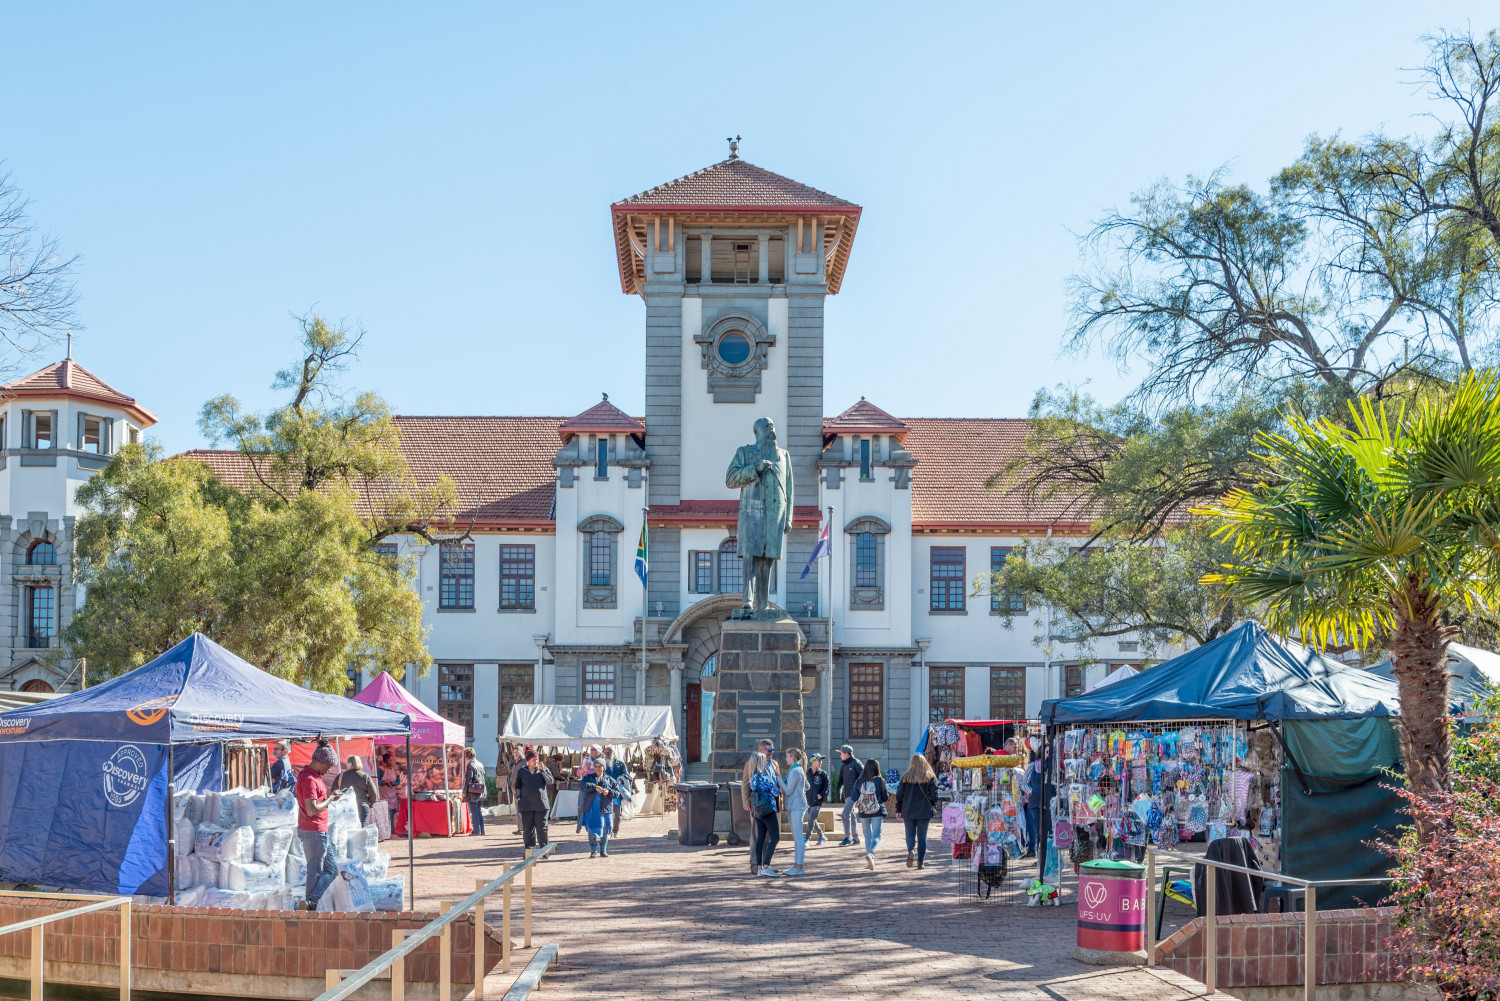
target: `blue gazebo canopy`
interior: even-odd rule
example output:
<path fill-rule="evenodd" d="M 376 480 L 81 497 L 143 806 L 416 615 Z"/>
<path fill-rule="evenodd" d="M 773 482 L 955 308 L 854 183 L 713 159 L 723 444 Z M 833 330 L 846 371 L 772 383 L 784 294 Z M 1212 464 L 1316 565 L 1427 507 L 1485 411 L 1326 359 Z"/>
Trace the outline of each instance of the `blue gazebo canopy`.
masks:
<path fill-rule="evenodd" d="M 197 632 L 149 663 L 85 690 L 0 714 L 0 744 L 22 741 L 88 740 L 103 741 L 125 740 L 156 744 L 214 742 L 244 738 L 312 738 L 318 735 L 409 735 L 409 715 L 360 703 L 339 696 L 311 691 L 266 673 Z"/>
<path fill-rule="evenodd" d="M 1040 712 L 1043 722 L 1057 725 L 1160 720 L 1216 719 L 1231 720 L 1297 720 L 1342 719 L 1400 715 L 1395 682 L 1275 637 L 1257 623 L 1246 622 L 1208 643 L 1128 679 L 1073 698 L 1045 701 Z"/>

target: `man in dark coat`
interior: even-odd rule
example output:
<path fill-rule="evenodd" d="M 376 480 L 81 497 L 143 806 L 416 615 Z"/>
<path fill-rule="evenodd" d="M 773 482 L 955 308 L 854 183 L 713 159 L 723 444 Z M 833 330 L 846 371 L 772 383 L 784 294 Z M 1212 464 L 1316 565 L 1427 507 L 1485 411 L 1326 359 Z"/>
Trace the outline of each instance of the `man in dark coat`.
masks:
<path fill-rule="evenodd" d="M 534 847 L 543 847 L 548 844 L 547 817 L 550 807 L 549 789 L 555 788 L 556 781 L 549 770 L 541 767 L 536 751 L 527 751 L 524 767 L 516 774 L 515 787 L 517 805 L 522 821 L 525 848 L 528 852 Z"/>
<path fill-rule="evenodd" d="M 845 836 L 840 846 L 857 845 L 861 843 L 856 820 L 855 802 L 858 796 L 859 778 L 863 770 L 864 763 L 854 755 L 852 746 L 845 744 L 840 747 L 838 752 L 841 760 L 838 772 L 838 792 L 843 801 L 841 819 Z"/>

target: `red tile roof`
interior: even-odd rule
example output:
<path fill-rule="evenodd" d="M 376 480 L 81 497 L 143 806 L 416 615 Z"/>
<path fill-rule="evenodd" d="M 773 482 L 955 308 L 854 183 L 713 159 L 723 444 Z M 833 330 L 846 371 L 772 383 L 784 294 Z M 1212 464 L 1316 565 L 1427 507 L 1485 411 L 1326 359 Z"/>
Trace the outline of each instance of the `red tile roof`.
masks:
<path fill-rule="evenodd" d="M 429 486 L 444 472 L 453 480 L 461 496 L 454 524 L 486 528 L 551 527 L 556 473 L 551 464 L 565 419 L 556 417 L 398 417 L 394 418 L 402 434 L 402 447 L 419 485 Z M 930 532 L 975 531 L 1009 534 L 1034 534 L 1050 528 L 1063 533 L 1086 532 L 1091 517 L 1085 508 L 1060 497 L 1033 501 L 1016 488 L 989 490 L 984 483 L 1024 447 L 1028 427 L 1025 419 L 947 418 L 907 418 L 896 422 L 908 428 L 904 444 L 917 460 L 911 483 L 914 530 Z M 652 506 L 649 517 L 658 525 L 729 525 L 737 515 L 736 499 L 684 500 L 677 504 Z M 183 455 L 205 462 L 226 483 L 245 488 L 252 479 L 247 463 L 237 452 L 198 450 Z M 793 514 L 799 527 L 817 525 L 819 509 L 799 505 Z"/>
<path fill-rule="evenodd" d="M 912 473 L 912 513 L 914 528 L 930 531 L 949 529 L 956 531 L 976 529 L 1008 533 L 1031 533 L 1051 527 L 1058 531 L 1073 532 L 1088 530 L 1090 512 L 1080 503 L 1063 498 L 1032 499 L 1016 488 L 987 489 L 985 479 L 1003 470 L 1007 463 L 1023 451 L 1029 428 L 1026 419 L 952 418 L 905 418 L 910 430 L 903 444 L 919 463 Z"/>
<path fill-rule="evenodd" d="M 453 518 L 455 526 L 466 527 L 472 522 L 480 528 L 551 527 L 556 473 L 550 463 L 557 450 L 558 430 L 565 420 L 559 417 L 394 417 L 401 434 L 402 448 L 419 487 L 433 486 L 441 475 L 448 474 L 460 496 Z M 181 455 L 206 463 L 224 483 L 243 489 L 255 482 L 247 460 L 237 452 L 220 450 L 191 450 Z"/>
<path fill-rule="evenodd" d="M 737 158 L 730 158 L 616 202 L 615 207 L 723 209 L 787 209 L 806 210 L 808 215 L 818 209 L 845 211 L 860 208 L 853 203 Z"/>
<path fill-rule="evenodd" d="M 821 251 L 826 257 L 825 276 L 829 294 L 839 293 L 862 212 L 861 206 L 734 157 L 616 202 L 611 206 L 622 292 L 629 294 L 639 293 L 646 281 L 643 260 L 648 233 L 672 240 L 675 224 L 732 222 L 744 225 L 783 225 L 809 217 L 820 217 L 833 224 L 824 227 Z M 647 229 L 647 222 L 654 219 L 658 225 Z"/>
<path fill-rule="evenodd" d="M 626 433 L 643 436 L 646 432 L 645 424 L 639 419 L 629 416 L 609 402 L 606 394 L 603 400 L 582 413 L 562 423 L 557 432 L 564 444 L 576 435 L 586 433 Z"/>
<path fill-rule="evenodd" d="M 823 429 L 824 435 L 851 434 L 893 434 L 903 439 L 909 429 L 908 425 L 861 397 L 859 401 L 834 418 L 824 418 Z"/>
<path fill-rule="evenodd" d="M 157 416 L 139 405 L 135 399 L 116 390 L 69 358 L 46 367 L 36 372 L 0 386 L 0 398 L 30 398 L 34 399 L 63 398 L 99 403 L 125 410 L 146 428 L 157 423 Z"/>

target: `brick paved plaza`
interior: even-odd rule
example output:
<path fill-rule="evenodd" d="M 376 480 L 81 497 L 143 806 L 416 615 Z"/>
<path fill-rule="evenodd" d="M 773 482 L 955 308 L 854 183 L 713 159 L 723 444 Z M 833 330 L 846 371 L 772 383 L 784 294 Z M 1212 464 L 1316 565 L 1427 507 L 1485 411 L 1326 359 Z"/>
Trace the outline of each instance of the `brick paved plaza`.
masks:
<path fill-rule="evenodd" d="M 977 907 L 964 901 L 943 860 L 927 871 L 906 870 L 900 824 L 888 825 L 875 873 L 865 872 L 859 851 L 830 843 L 808 852 L 809 877 L 756 880 L 748 876 L 745 848 L 683 848 L 668 833 L 676 818 L 644 818 L 627 823 L 610 859 L 589 860 L 586 840 L 574 835 L 572 821 L 553 825 L 554 840 L 563 841 L 558 860 L 538 866 L 535 944 L 556 942 L 562 959 L 534 997 L 539 1001 L 694 998 L 814 999 L 851 996 L 925 998 L 955 997 L 1088 1001 L 1172 1001 L 1199 996 L 1195 985 L 1166 971 L 1094 968 L 1073 961 L 1073 908 Z M 520 856 L 520 843 L 508 821 L 493 821 L 485 838 L 431 839 L 417 842 L 417 904 L 424 909 L 473 891 L 475 878 L 495 876 Z"/>

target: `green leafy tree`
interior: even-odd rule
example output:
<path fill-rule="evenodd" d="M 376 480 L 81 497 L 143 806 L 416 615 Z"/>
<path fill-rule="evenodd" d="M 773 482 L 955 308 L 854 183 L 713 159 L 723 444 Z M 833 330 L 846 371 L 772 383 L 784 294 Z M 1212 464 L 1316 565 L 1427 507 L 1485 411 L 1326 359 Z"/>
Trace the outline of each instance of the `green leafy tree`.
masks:
<path fill-rule="evenodd" d="M 203 464 L 178 457 L 163 460 L 155 446 L 128 446 L 77 493 L 88 513 L 77 523 L 77 577 L 88 597 L 64 637 L 74 656 L 87 656 L 92 670 L 111 676 L 144 663 L 196 629 L 281 677 L 328 691 L 343 691 L 350 664 L 401 675 L 410 664 L 423 671 L 431 664 L 412 562 L 379 556 L 373 544 L 394 530 L 430 535 L 454 496 L 447 480 L 417 490 L 400 452 L 399 435 L 382 400 L 368 393 L 344 402 L 330 385 L 359 342 L 315 317 L 305 322 L 303 362 L 279 376 L 277 386 L 292 390 L 291 403 L 267 415 L 245 414 L 230 396 L 206 404 L 203 424 L 236 441 L 243 476 L 224 483 Z"/>
<path fill-rule="evenodd" d="M 1488 373 L 1463 377 L 1453 388 L 1429 393 L 1413 405 L 1384 408 L 1366 398 L 1350 404 L 1347 427 L 1328 418 L 1290 420 L 1288 432 L 1258 434 L 1262 480 L 1205 509 L 1234 551 L 1223 570 L 1203 578 L 1245 602 L 1264 603 L 1271 625 L 1317 644 L 1389 645 L 1402 703 L 1401 732 L 1406 775 L 1416 795 L 1431 798 L 1448 790 L 1450 754 L 1446 649 L 1459 630 L 1450 620 L 1457 611 L 1493 612 L 1500 603 L 1500 377 Z"/>

